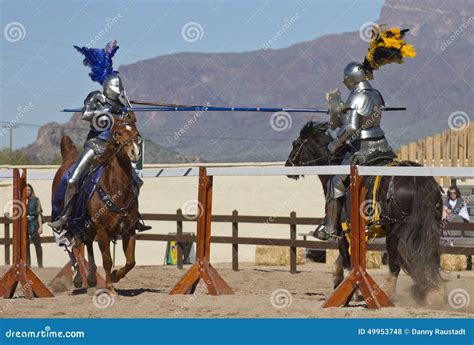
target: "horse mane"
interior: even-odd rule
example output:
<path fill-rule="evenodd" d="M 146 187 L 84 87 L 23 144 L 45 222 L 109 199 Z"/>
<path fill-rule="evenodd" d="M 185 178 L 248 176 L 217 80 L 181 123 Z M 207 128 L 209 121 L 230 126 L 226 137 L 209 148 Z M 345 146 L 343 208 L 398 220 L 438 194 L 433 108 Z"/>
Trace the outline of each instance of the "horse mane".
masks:
<path fill-rule="evenodd" d="M 302 140 L 307 139 L 314 135 L 316 131 L 323 132 L 325 132 L 329 127 L 328 122 L 320 122 L 308 121 L 303 127 L 300 132 L 300 136 Z"/>

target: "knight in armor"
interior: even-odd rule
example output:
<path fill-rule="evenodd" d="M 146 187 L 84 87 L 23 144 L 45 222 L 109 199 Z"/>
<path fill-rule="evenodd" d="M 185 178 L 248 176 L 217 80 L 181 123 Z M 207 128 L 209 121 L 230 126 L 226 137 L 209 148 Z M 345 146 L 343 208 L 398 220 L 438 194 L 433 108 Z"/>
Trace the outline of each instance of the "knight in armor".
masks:
<path fill-rule="evenodd" d="M 74 47 L 86 56 L 83 64 L 90 65 L 90 59 L 97 59 L 96 54 L 92 57 L 87 53 L 99 51 L 105 54 L 104 60 L 110 60 L 110 69 L 102 79 L 97 77 L 97 73 L 94 74 L 94 69 L 90 75 L 93 80 L 101 82 L 104 91 L 93 91 L 85 98 L 81 119 L 90 122 L 90 128 L 84 148 L 84 150 L 78 159 L 74 170 L 69 176 L 63 204 L 64 206 L 61 216 L 55 221 L 48 223 L 55 231 L 55 235 L 59 243 L 63 242 L 67 244 L 67 230 L 68 224 L 74 205 L 74 198 L 79 191 L 82 179 L 88 171 L 94 158 L 104 152 L 111 134 L 111 130 L 113 119 L 122 119 L 128 115 L 120 110 L 124 107 L 130 107 L 130 103 L 126 95 L 122 80 L 117 72 L 111 70 L 111 59 L 118 47 L 115 41 L 111 41 L 104 50 Z M 145 225 L 139 220 L 136 224 L 136 229 L 140 231 L 148 230 L 152 228 Z"/>
<path fill-rule="evenodd" d="M 331 117 L 330 124 L 336 134 L 334 140 L 329 144 L 328 149 L 333 156 L 342 156 L 341 166 L 353 164 L 363 165 L 368 163 L 371 157 L 378 153 L 386 153 L 387 157 L 394 156 L 392 149 L 385 138 L 384 132 L 380 126 L 382 114 L 385 104 L 381 93 L 372 87 L 368 80 L 373 78 L 371 70 L 356 62 L 351 62 L 344 68 L 344 78 L 343 82 L 350 91 L 347 101 L 338 105 L 330 104 L 330 113 Z M 345 197 L 348 175 L 336 175 L 330 180 L 326 202 L 326 214 L 324 226 L 316 230 L 315 237 L 322 240 L 326 240 L 335 235 L 339 224 L 343 202 L 344 195 Z"/>

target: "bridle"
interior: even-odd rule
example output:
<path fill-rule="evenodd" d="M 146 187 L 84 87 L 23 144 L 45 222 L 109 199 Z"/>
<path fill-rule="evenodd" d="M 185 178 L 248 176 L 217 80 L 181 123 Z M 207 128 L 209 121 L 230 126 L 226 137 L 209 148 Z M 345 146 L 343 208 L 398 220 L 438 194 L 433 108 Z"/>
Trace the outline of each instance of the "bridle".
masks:
<path fill-rule="evenodd" d="M 330 164 L 331 163 L 331 159 L 329 157 L 328 161 L 326 158 L 319 156 L 321 155 L 316 155 L 316 152 L 311 148 L 313 147 L 309 146 L 307 148 L 311 153 L 312 156 L 317 156 L 317 158 L 301 163 L 300 166 L 304 166 L 319 165 L 316 163 L 322 163 L 326 162 Z M 297 166 L 294 162 L 299 156 L 304 146 L 308 144 L 309 140 L 314 134 L 314 133 L 308 137 L 304 139 L 301 139 L 301 142 L 296 150 L 295 154 L 290 159 L 289 157 L 289 161 L 293 166 Z M 317 145 L 320 146 L 322 145 Z"/>
<path fill-rule="evenodd" d="M 141 144 L 137 142 L 137 137 L 139 137 L 139 135 L 137 136 L 132 136 L 127 139 L 117 147 L 116 148 L 116 152 L 120 152 L 123 148 L 132 142 L 135 141 L 137 145 L 139 145 Z M 130 122 L 122 122 L 115 124 L 114 127 L 118 127 L 135 126 Z"/>

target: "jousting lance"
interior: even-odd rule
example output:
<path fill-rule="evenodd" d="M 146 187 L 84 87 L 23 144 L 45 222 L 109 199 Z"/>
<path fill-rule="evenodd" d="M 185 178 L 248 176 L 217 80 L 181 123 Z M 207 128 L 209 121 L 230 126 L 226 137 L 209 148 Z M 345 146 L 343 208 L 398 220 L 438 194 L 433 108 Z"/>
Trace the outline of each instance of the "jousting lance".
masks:
<path fill-rule="evenodd" d="M 230 107 L 208 106 L 138 106 L 136 107 L 124 107 L 119 110 L 124 113 L 129 111 L 138 112 L 173 112 L 178 111 L 201 112 L 213 111 L 226 112 L 261 112 L 274 113 L 278 112 L 299 113 L 316 113 L 329 114 L 329 109 L 307 108 L 284 108 L 262 107 Z M 407 108 L 397 107 L 385 107 L 383 111 L 403 111 Z M 84 110 L 82 109 L 63 109 L 62 112 L 81 112 Z M 108 109 L 110 112 L 111 108 Z"/>

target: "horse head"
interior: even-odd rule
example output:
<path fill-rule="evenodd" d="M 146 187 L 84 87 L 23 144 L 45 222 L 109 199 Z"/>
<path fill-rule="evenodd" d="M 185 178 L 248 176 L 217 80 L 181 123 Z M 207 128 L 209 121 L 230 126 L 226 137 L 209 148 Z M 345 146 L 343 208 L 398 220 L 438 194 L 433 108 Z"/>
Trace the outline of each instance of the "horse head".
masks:
<path fill-rule="evenodd" d="M 332 159 L 327 147 L 331 140 L 331 138 L 328 133 L 329 126 L 327 122 L 316 122 L 310 121 L 303 126 L 297 139 L 293 141 L 293 146 L 291 151 L 285 164 L 285 166 L 302 166 L 325 165 L 330 165 Z M 288 176 L 289 178 L 299 179 L 297 175 Z"/>
<path fill-rule="evenodd" d="M 142 154 L 141 149 L 142 138 L 139 133 L 138 129 L 136 127 L 136 119 L 134 114 L 133 117 L 128 117 L 123 120 L 115 120 L 115 121 L 112 127 L 111 139 L 111 145 L 113 145 L 115 151 L 119 154 L 125 154 L 132 163 L 137 163 L 140 159 Z"/>

